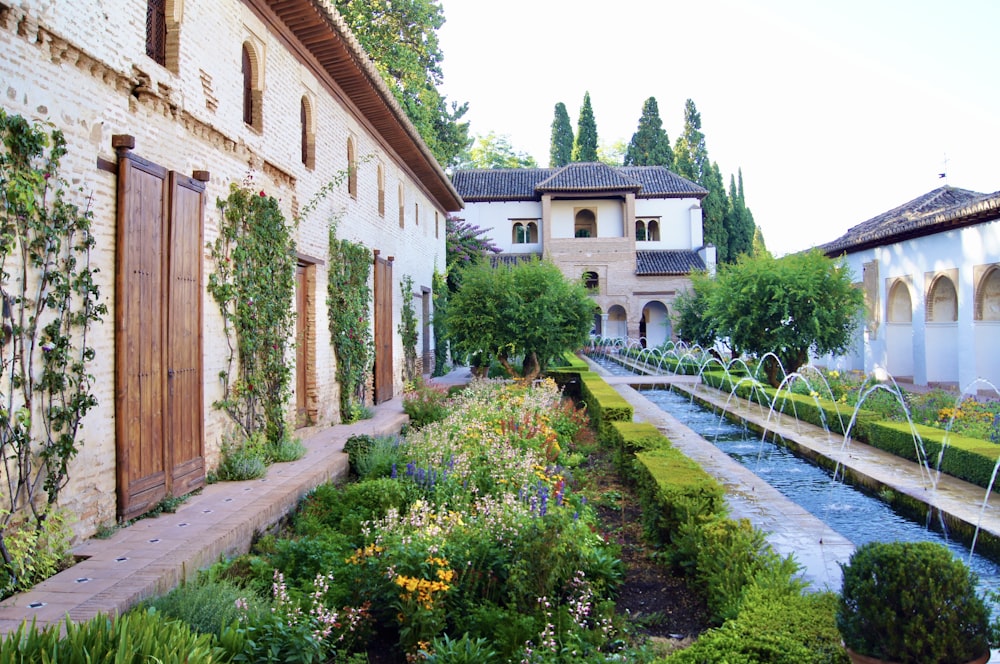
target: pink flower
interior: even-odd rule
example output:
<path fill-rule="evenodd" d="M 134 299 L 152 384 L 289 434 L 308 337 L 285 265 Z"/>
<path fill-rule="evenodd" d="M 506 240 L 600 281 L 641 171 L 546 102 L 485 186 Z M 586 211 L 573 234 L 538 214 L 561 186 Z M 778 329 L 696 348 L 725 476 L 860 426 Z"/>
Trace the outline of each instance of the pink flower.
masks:
<path fill-rule="evenodd" d="M 259 194 L 262 197 L 266 197 L 266 194 L 264 190 L 261 190 Z"/>

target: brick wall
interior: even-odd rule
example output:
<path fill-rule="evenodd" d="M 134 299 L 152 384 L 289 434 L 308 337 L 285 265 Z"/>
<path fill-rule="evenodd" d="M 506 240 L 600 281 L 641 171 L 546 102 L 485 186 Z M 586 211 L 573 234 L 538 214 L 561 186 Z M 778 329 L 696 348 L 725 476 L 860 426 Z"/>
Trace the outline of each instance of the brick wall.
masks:
<path fill-rule="evenodd" d="M 347 167 L 347 137 L 354 140 L 359 161 L 357 197 L 349 196 L 346 182 L 321 200 L 297 228 L 297 250 L 315 264 L 308 280 L 312 288 L 315 366 L 309 381 L 311 411 L 319 425 L 339 421 L 334 353 L 329 340 L 326 300 L 328 228 L 336 222 L 338 234 L 394 257 L 394 330 L 400 319 L 399 278 L 412 275 L 416 287 L 430 286 L 433 270 L 444 266 L 444 211 L 385 139 L 376 135 L 339 88 L 289 49 L 268 20 L 237 0 L 188 0 L 168 3 L 168 12 L 182 20 L 169 70 L 145 56 L 145 3 L 117 0 L 96 3 L 32 0 L 15 4 L 0 0 L 0 96 L 5 111 L 52 123 L 66 133 L 69 150 L 62 169 L 81 190 L 77 203 L 89 197 L 95 217 L 97 247 L 93 257 L 101 271 L 97 276 L 110 313 L 91 337 L 99 361 L 92 367 L 99 406 L 86 418 L 80 455 L 73 464 L 64 502 L 79 518 L 75 531 L 83 538 L 115 518 L 114 310 L 116 175 L 97 168 L 97 158 L 114 161 L 111 135 L 130 134 L 136 138 L 135 155 L 188 175 L 194 170 L 209 170 L 204 227 L 206 244 L 217 238 L 219 213 L 213 203 L 228 193 L 229 185 L 251 178 L 255 186 L 279 198 L 286 218 L 293 219 L 324 185 Z M 228 351 L 218 307 L 205 291 L 203 332 L 205 452 L 209 469 L 217 465 L 222 438 L 231 428 L 227 418 L 211 405 L 223 395 L 218 372 L 224 370 Z M 241 47 L 245 42 L 255 47 L 262 73 L 262 132 L 242 123 Z M 301 162 L 300 103 L 305 94 L 314 112 L 315 164 L 311 169 Z M 377 164 L 385 169 L 386 215 L 378 215 Z M 396 191 L 402 181 L 406 194 L 406 227 L 399 228 Z M 401 386 L 402 348 L 396 334 L 394 356 L 397 393 Z M 205 279 L 214 269 L 207 248 L 202 256 Z M 439 237 L 434 234 L 434 213 L 441 219 Z M 294 396 L 288 414 L 293 418 Z"/>

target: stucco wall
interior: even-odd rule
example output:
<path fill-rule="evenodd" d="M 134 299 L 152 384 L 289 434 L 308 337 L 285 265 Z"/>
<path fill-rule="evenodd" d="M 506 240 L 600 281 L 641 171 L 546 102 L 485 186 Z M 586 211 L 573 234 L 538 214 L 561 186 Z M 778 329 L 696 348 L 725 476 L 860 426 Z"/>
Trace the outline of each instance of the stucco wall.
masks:
<path fill-rule="evenodd" d="M 975 391 L 986 387 L 981 383 L 972 388 L 977 379 L 984 379 L 1000 387 L 1000 363 L 996 349 L 1000 339 L 1000 322 L 975 320 L 975 294 L 977 269 L 1000 262 L 1000 219 L 845 255 L 856 281 L 861 281 L 864 264 L 878 262 L 878 294 L 880 306 L 880 323 L 875 334 L 866 331 L 856 348 L 846 356 L 821 360 L 833 367 L 847 369 L 858 368 L 880 375 L 892 373 L 911 379 L 918 385 L 945 383 Z M 952 323 L 927 321 L 928 284 L 938 277 L 956 275 L 957 320 Z M 888 324 L 889 291 L 897 280 L 903 280 L 911 294 L 912 322 L 909 326 L 900 323 Z M 864 356 L 864 366 L 859 368 L 850 356 Z"/>

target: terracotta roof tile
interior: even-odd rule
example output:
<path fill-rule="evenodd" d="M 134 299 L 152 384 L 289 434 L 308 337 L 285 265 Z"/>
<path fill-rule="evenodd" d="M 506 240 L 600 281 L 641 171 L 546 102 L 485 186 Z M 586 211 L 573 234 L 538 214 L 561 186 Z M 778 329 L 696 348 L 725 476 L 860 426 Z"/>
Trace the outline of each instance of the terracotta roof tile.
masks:
<path fill-rule="evenodd" d="M 536 184 L 536 190 L 540 192 L 575 192 L 608 191 L 637 191 L 641 188 L 641 184 L 632 178 L 622 175 L 621 170 L 598 162 L 582 162 L 569 164 L 557 170 L 548 178 Z"/>

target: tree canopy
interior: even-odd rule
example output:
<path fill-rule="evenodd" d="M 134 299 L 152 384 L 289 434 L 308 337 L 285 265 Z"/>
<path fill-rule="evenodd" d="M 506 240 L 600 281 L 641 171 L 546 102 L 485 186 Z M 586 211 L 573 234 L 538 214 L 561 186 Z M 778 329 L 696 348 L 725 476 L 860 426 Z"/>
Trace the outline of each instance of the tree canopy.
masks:
<path fill-rule="evenodd" d="M 334 0 L 336 8 L 373 61 L 383 79 L 440 164 L 445 167 L 452 166 L 469 143 L 467 122 L 459 122 L 469 108 L 467 103 L 448 102 L 438 89 L 443 79 L 441 64 L 443 58 L 437 34 L 445 19 L 438 0 L 394 0 L 390 3 L 380 0 Z"/>
<path fill-rule="evenodd" d="M 733 350 L 762 358 L 769 383 L 777 387 L 784 374 L 794 372 L 808 361 L 809 352 L 819 355 L 843 353 L 853 341 L 853 336 L 861 319 L 863 292 L 852 285 L 853 278 L 848 268 L 840 262 L 831 260 L 816 250 L 775 259 L 767 255 L 756 257 L 742 256 L 735 264 L 721 266 L 713 284 L 703 278 L 695 278 L 693 293 L 682 298 L 675 308 L 678 333 L 682 339 L 708 345 L 716 339 L 726 340 Z"/>
<path fill-rule="evenodd" d="M 658 165 L 672 168 L 674 159 L 673 153 L 667 133 L 663 128 L 655 97 L 650 97 L 644 102 L 637 130 L 632 136 L 625 152 L 624 165 L 629 166 L 643 166 Z"/>
<path fill-rule="evenodd" d="M 582 283 L 569 281 L 555 265 L 548 261 L 531 260 L 510 265 L 502 264 L 494 268 L 485 260 L 461 270 L 458 290 L 451 296 L 446 322 L 447 335 L 455 352 L 467 355 L 479 355 L 485 365 L 495 358 L 513 377 L 516 373 L 511 360 L 516 357 L 523 357 L 523 376 L 533 378 L 563 352 L 576 350 L 585 344 L 593 322 L 594 304 Z"/>
<path fill-rule="evenodd" d="M 578 127 L 572 153 L 572 162 L 598 162 L 598 137 L 596 124 L 591 103 L 589 91 L 585 93 L 578 121 Z"/>
<path fill-rule="evenodd" d="M 509 136 L 490 131 L 487 135 L 477 135 L 474 139 L 470 148 L 462 154 L 456 167 L 460 168 L 491 169 L 508 168 L 536 168 L 537 164 L 532 156 L 527 153 L 515 150 L 511 144 Z"/>
<path fill-rule="evenodd" d="M 554 116 L 551 127 L 550 154 L 549 166 L 554 168 L 564 166 L 572 161 L 572 156 L 574 137 L 570 119 L 565 104 L 560 102 L 555 105 Z"/>

